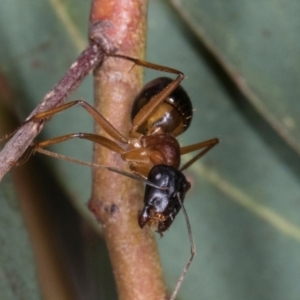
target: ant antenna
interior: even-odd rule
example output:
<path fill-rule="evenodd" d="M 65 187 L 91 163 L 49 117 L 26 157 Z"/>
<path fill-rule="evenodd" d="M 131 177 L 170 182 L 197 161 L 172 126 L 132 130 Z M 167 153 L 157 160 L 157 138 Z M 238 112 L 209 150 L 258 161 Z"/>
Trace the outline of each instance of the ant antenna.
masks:
<path fill-rule="evenodd" d="M 143 178 L 135 175 L 131 173 L 115 168 L 103 165 L 96 164 L 83 161 L 79 160 L 60 154 L 47 150 L 40 148 L 33 150 L 36 152 L 38 152 L 48 156 L 68 161 L 87 166 L 94 168 L 103 168 L 108 170 L 119 174 L 130 178 L 144 183 L 155 188 L 162 190 L 169 189 L 166 187 L 162 187 L 158 186 Z"/>
<path fill-rule="evenodd" d="M 187 212 L 184 205 L 179 196 L 179 194 L 177 194 L 177 198 L 179 203 L 181 206 L 186 222 L 189 238 L 190 242 L 191 256 L 188 261 L 183 270 L 180 276 L 173 292 L 169 300 L 175 300 L 175 299 L 182 284 L 188 270 L 191 264 L 193 259 L 196 254 L 196 248 L 192 232 L 190 223 Z"/>

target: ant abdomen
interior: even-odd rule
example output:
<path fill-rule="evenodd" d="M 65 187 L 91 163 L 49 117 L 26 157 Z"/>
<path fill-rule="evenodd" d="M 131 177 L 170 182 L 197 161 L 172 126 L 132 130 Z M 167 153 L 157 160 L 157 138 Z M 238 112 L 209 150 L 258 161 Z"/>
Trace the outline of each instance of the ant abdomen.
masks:
<path fill-rule="evenodd" d="M 186 130 L 189 126 L 191 122 L 193 111 L 191 100 L 185 90 L 179 85 L 174 91 L 170 93 L 154 112 L 151 115 L 146 122 L 139 127 L 138 132 L 141 134 L 145 134 L 151 132 L 157 132 L 157 130 L 177 136 Z M 157 95 L 169 85 L 173 82 L 173 79 L 166 77 L 161 77 L 151 81 L 147 84 L 144 87 L 134 100 L 131 112 L 131 118 L 133 121 L 136 116 L 145 106 L 148 103 Z"/>

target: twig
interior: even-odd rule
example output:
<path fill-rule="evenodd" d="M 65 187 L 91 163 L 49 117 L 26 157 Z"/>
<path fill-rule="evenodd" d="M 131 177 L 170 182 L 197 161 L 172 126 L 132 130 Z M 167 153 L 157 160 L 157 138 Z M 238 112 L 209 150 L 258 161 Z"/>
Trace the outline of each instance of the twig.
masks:
<path fill-rule="evenodd" d="M 93 169 L 93 190 L 91 199 L 89 203 L 89 207 L 103 227 L 104 235 L 109 252 L 117 285 L 119 300 L 160 300 L 165 299 L 166 295 L 156 244 L 151 231 L 140 230 L 137 220 L 138 211 L 142 208 L 143 189 L 140 183 L 106 170 Z M 144 54 L 146 21 L 146 5 L 144 0 L 94 0 L 90 19 L 91 37 L 95 40 L 101 38 L 102 46 L 106 51 L 113 52 L 117 49 L 120 54 L 132 57 L 143 58 Z M 126 60 L 112 57 L 106 60 L 102 67 L 95 74 L 95 106 L 123 135 L 127 136 L 130 128 L 130 111 L 133 99 L 141 88 L 143 70 L 139 67 L 132 68 L 132 63 Z M 126 166 L 119 155 L 95 145 L 94 154 L 94 163 L 124 169 Z M 97 134 L 106 135 L 99 126 L 95 126 Z"/>

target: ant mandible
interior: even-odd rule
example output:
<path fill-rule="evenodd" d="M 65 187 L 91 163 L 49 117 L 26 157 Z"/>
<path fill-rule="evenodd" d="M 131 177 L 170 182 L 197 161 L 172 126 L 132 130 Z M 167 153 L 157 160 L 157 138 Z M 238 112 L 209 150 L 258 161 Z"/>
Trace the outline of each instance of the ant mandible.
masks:
<path fill-rule="evenodd" d="M 186 193 L 191 186 L 182 172 L 216 145 L 219 141 L 215 138 L 187 146 L 181 148 L 176 137 L 188 129 L 192 119 L 193 111 L 191 100 L 180 84 L 184 77 L 183 73 L 175 69 L 151 63 L 141 60 L 117 54 L 111 54 L 112 57 L 129 60 L 136 65 L 178 75 L 175 80 L 165 77 L 160 77 L 146 84 L 134 101 L 131 112 L 132 126 L 127 139 L 94 108 L 83 100 L 72 101 L 50 110 L 36 114 L 24 122 L 41 121 L 49 118 L 56 114 L 76 105 L 83 107 L 106 132 L 113 140 L 96 134 L 86 133 L 77 133 L 65 135 L 32 144 L 23 157 L 16 165 L 23 163 L 36 151 L 52 156 L 92 166 L 96 165 L 86 163 L 47 151 L 45 147 L 66 141 L 73 138 L 79 138 L 89 140 L 119 154 L 123 160 L 129 163 L 129 168 L 134 175 L 109 167 L 104 167 L 110 170 L 145 182 L 144 208 L 139 212 L 138 223 L 141 228 L 147 225 L 155 228 L 160 235 L 170 227 L 178 213 L 182 209 L 185 217 L 191 246 L 191 256 L 184 268 L 170 299 L 174 300 L 177 294 L 196 252 L 190 224 L 187 213 L 183 204 Z M 201 151 L 180 168 L 180 159 L 182 155 L 199 150 Z"/>

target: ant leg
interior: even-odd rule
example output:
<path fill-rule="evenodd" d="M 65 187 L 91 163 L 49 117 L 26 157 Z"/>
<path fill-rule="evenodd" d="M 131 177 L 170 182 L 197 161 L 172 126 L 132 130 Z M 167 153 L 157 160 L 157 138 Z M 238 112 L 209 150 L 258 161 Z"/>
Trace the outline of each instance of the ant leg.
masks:
<path fill-rule="evenodd" d="M 86 162 L 81 160 L 79 160 L 63 155 L 43 149 L 44 148 L 38 148 L 40 149 L 36 149 L 36 151 L 45 155 L 59 159 L 65 160 L 71 162 L 86 166 L 93 168 L 101 168 L 106 169 L 112 172 L 114 172 L 127 177 L 144 183 L 153 187 L 157 189 L 166 189 L 164 188 L 156 185 L 149 181 L 145 178 L 113 167 L 109 167 L 109 166 Z"/>
<path fill-rule="evenodd" d="M 178 75 L 179 74 L 183 74 L 182 72 L 176 69 L 161 65 L 145 61 L 140 59 L 134 58 L 128 56 L 116 54 L 109 54 L 109 56 L 117 58 L 119 58 L 131 61 L 132 62 L 136 65 L 144 67 L 155 70 L 161 71 Z"/>
<path fill-rule="evenodd" d="M 113 141 L 109 139 L 99 135 L 87 133 L 73 133 L 75 134 L 70 134 L 61 136 L 32 144 L 27 150 L 25 153 L 15 165 L 16 166 L 20 165 L 26 162 L 30 157 L 32 155 L 36 152 L 39 152 L 39 150 L 51 145 L 57 144 L 71 139 L 74 138 L 79 138 L 89 140 L 95 143 L 99 144 L 108 149 L 117 153 L 121 154 L 125 151 Z"/>
<path fill-rule="evenodd" d="M 135 133 L 140 126 L 150 117 L 153 112 L 164 100 L 168 96 L 179 86 L 181 82 L 184 78 L 184 74 L 180 71 L 175 69 L 160 65 L 152 63 L 138 59 L 116 54 L 113 54 L 109 56 L 125 59 L 131 61 L 136 65 L 152 69 L 169 73 L 176 74 L 177 76 L 168 86 L 159 93 L 152 98 L 151 101 L 146 104 L 137 114 L 134 119 L 132 123 L 132 128 L 129 134 Z"/>
<path fill-rule="evenodd" d="M 191 256 L 185 266 L 180 276 L 173 292 L 169 300 L 175 300 L 175 299 L 182 284 L 188 270 L 191 264 L 193 259 L 196 254 L 196 248 L 192 232 L 191 227 L 189 220 L 188 215 L 186 211 L 185 207 L 178 194 L 177 193 L 177 198 L 180 205 L 183 211 L 183 212 L 186 222 L 188 232 L 190 243 Z"/>
<path fill-rule="evenodd" d="M 180 148 L 180 154 L 182 155 L 198 150 L 203 149 L 203 150 L 199 152 L 196 156 L 191 159 L 180 168 L 180 171 L 182 171 L 186 169 L 199 159 L 204 155 L 216 145 L 219 143 L 219 139 L 215 138 L 206 141 L 191 145 L 183 147 Z"/>
<path fill-rule="evenodd" d="M 72 101 L 52 109 L 42 112 L 39 113 L 26 120 L 25 123 L 32 121 L 37 121 L 49 118 L 59 113 L 76 105 L 79 105 L 85 109 L 102 128 L 113 138 L 119 142 L 126 144 L 128 143 L 127 139 L 108 122 L 97 110 L 85 101 L 83 100 L 75 100 L 77 101 Z"/>

